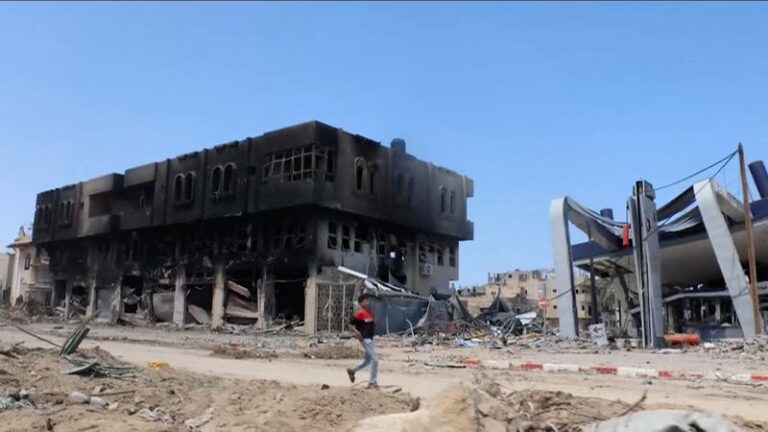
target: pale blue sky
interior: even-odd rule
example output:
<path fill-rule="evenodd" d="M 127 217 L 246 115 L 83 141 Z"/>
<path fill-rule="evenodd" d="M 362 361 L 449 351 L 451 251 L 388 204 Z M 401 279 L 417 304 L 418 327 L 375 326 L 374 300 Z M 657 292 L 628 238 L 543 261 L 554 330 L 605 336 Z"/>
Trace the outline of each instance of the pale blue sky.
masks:
<path fill-rule="evenodd" d="M 749 159 L 768 158 L 768 4 L 762 3 L 442 3 L 194 3 L 127 4 L 107 3 L 0 4 L 0 182 L 3 191 L 0 240 L 10 242 L 20 224 L 31 222 L 36 192 L 314 118 L 387 143 L 394 137 L 406 138 L 410 153 L 475 178 L 477 195 L 470 203 L 470 218 L 475 222 L 476 240 L 462 245 L 461 283 L 484 281 L 486 272 L 552 265 L 547 213 L 550 199 L 567 194 L 594 208 L 612 206 L 620 217 L 633 181 L 643 176 L 658 186 L 720 158 L 742 140 Z M 736 173 L 730 166 L 723 180 L 730 184 Z"/>

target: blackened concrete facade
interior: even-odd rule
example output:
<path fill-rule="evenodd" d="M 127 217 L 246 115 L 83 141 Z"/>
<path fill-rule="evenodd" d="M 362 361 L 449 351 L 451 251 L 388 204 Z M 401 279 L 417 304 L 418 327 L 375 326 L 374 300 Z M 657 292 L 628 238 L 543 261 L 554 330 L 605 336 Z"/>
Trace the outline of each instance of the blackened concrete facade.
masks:
<path fill-rule="evenodd" d="M 328 269 L 342 265 L 392 283 L 399 284 L 420 295 L 449 291 L 449 282 L 458 278 L 459 242 L 473 238 L 473 225 L 467 218 L 467 201 L 473 194 L 473 182 L 469 178 L 418 159 L 407 153 L 403 140 L 394 140 L 389 148 L 370 139 L 314 121 L 236 141 L 43 192 L 37 195 L 33 240 L 37 248 L 49 255 L 54 281 L 52 303 L 63 303 L 68 315 L 82 310 L 113 321 L 135 312 L 150 319 L 189 322 L 191 305 L 208 312 L 214 328 L 225 322 L 240 323 L 255 319 L 265 325 L 277 318 L 303 319 L 312 332 L 318 311 L 315 284 L 324 279 Z M 256 315 L 242 312 L 252 307 Z"/>

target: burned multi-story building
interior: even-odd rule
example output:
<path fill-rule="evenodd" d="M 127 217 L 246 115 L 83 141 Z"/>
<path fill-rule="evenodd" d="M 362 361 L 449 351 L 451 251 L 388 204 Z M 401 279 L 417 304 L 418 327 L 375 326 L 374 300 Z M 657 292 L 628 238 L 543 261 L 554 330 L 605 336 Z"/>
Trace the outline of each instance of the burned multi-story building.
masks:
<path fill-rule="evenodd" d="M 370 139 L 318 122 L 310 122 L 137 167 L 43 192 L 37 198 L 33 238 L 39 254 L 46 256 L 53 276 L 52 305 L 65 307 L 65 314 L 89 314 L 114 320 L 138 311 L 151 319 L 174 321 L 180 325 L 192 319 L 217 327 L 225 323 L 271 322 L 274 318 L 302 319 L 308 331 L 337 328 L 318 319 L 331 305 L 329 290 L 344 278 L 334 270 L 341 265 L 424 296 L 445 291 L 458 276 L 459 242 L 473 238 L 473 224 L 467 220 L 467 199 L 473 195 L 472 179 L 408 155 L 404 140 L 395 139 L 388 148 Z"/>

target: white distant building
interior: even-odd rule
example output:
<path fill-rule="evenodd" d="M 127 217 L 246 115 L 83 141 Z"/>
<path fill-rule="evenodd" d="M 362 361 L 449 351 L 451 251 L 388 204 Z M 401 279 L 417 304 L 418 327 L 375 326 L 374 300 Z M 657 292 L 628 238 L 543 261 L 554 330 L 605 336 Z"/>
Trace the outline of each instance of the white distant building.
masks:
<path fill-rule="evenodd" d="M 11 304 L 15 304 L 20 296 L 25 301 L 32 300 L 40 304 L 45 304 L 50 302 L 53 284 L 52 276 L 48 269 L 48 258 L 37 253 L 31 237 L 22 226 L 16 239 L 8 246 L 12 251 L 9 264 L 10 282 L 7 287 L 10 292 L 8 297 Z"/>

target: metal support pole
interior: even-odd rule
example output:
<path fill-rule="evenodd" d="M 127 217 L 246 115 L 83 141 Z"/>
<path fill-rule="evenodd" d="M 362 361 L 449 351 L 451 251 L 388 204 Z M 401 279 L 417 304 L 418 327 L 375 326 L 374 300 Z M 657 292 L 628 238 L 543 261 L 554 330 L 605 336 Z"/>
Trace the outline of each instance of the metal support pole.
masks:
<path fill-rule="evenodd" d="M 749 269 L 749 290 L 753 309 L 755 333 L 757 335 L 762 334 L 762 319 L 759 308 L 759 299 L 757 290 L 756 267 L 752 228 L 752 216 L 751 212 L 748 185 L 746 175 L 743 146 L 739 142 L 738 149 L 740 172 L 742 189 L 744 213 L 744 218 L 746 241 Z"/>

